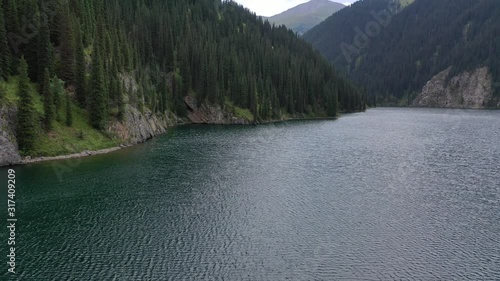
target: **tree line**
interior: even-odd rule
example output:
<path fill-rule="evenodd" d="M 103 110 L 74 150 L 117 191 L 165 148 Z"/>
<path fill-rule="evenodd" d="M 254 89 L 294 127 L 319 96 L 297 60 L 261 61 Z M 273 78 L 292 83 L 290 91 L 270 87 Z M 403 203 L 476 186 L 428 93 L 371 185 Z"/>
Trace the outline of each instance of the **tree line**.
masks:
<path fill-rule="evenodd" d="M 369 96 L 368 102 L 372 104 L 395 103 L 402 100 L 411 101 L 427 82 L 435 75 L 451 66 L 452 68 L 451 77 L 465 71 L 469 71 L 481 66 L 488 66 L 495 82 L 500 76 L 500 18 L 500 2 L 487 0 L 470 1 L 466 0 L 416 0 L 410 5 L 388 18 L 386 11 L 393 0 L 366 0 L 358 2 L 334 15 L 305 35 L 305 39 L 310 42 L 353 81 L 364 87 Z M 370 36 L 370 30 L 366 31 L 364 27 L 369 27 L 370 22 L 381 23 L 379 32 L 374 36 Z M 348 59 L 346 58 L 342 42 L 355 45 L 356 49 L 347 49 Z M 361 48 L 354 44 L 356 40 L 364 41 Z M 500 87 L 496 87 L 496 94 L 500 94 Z"/>
<path fill-rule="evenodd" d="M 124 120 L 128 105 L 142 110 L 147 108 L 157 114 L 187 115 L 184 96 L 193 95 L 198 102 L 225 105 L 228 101 L 237 106 L 251 111 L 255 121 L 277 119 L 286 114 L 318 116 L 336 116 L 339 111 L 355 111 L 364 109 L 365 97 L 302 39 L 286 28 L 273 26 L 232 1 L 202 0 L 111 0 L 107 1 L 93 0 L 2 0 L 0 11 L 0 77 L 6 80 L 18 74 L 20 87 L 18 139 L 21 150 L 29 151 L 36 134 L 36 117 L 33 108 L 32 96 L 25 90 L 30 83 L 34 83 L 45 104 L 41 124 L 45 131 L 51 131 L 53 122 L 62 122 L 71 127 L 73 103 L 87 111 L 90 123 L 95 129 L 106 130 L 109 120 Z M 59 120 L 56 113 L 58 108 L 66 108 L 65 120 Z"/>

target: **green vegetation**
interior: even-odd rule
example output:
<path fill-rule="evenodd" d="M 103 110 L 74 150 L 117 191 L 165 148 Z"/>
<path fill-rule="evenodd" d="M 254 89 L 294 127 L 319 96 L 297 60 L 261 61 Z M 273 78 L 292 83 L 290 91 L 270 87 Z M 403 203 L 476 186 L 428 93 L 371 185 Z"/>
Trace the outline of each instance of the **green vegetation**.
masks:
<path fill-rule="evenodd" d="M 235 115 L 249 120 L 258 121 L 276 119 L 285 114 L 293 116 L 320 115 L 341 111 L 358 111 L 364 108 L 365 99 L 356 88 L 335 71 L 330 64 L 294 33 L 284 27 L 274 27 L 232 1 L 204 0 L 141 1 L 129 0 L 55 0 L 48 4 L 44 1 L 24 1 L 4 0 L 0 6 L 0 61 L 3 98 L 1 102 L 12 106 L 19 105 L 20 125 L 18 132 L 24 155 L 52 155 L 71 151 L 62 144 L 74 143 L 75 149 L 95 149 L 114 145 L 105 132 L 110 121 L 125 120 L 128 106 L 137 108 L 143 112 L 147 109 L 158 115 L 186 116 L 185 96 L 195 91 L 197 102 L 224 106 L 228 100 Z M 37 32 L 28 36 L 21 30 L 26 19 Z M 339 96 L 336 110 L 326 110 L 332 106 L 333 95 Z M 6 34 L 13 35 L 10 46 L 6 49 Z M 23 65 L 23 74 L 16 78 L 18 65 Z"/>
<path fill-rule="evenodd" d="M 226 99 L 225 104 L 226 110 L 227 110 L 233 113 L 236 117 L 241 118 L 245 119 L 243 120 L 253 121 L 255 120 L 254 116 L 249 109 L 243 109 L 234 105 L 234 103 L 229 100 Z"/>
<path fill-rule="evenodd" d="M 119 140 L 114 140 L 110 137 L 97 130 L 93 129 L 89 122 L 88 113 L 74 104 L 71 104 L 72 109 L 73 121 L 71 127 L 66 126 L 66 122 L 55 122 L 51 132 L 47 134 L 42 134 L 36 142 L 34 152 L 31 156 L 53 156 L 77 153 L 88 150 L 97 150 L 115 147 L 121 144 Z"/>
<path fill-rule="evenodd" d="M 23 56 L 20 61 L 19 70 L 20 77 L 19 78 L 19 92 L 17 130 L 16 135 L 19 149 L 22 153 L 29 154 L 33 151 L 38 132 L 37 131 L 37 125 L 36 114 L 33 101 L 33 97 L 29 90 L 30 82 L 28 76 L 28 66 L 26 61 Z"/>
<path fill-rule="evenodd" d="M 432 77 L 451 66 L 452 71 L 449 77 L 484 66 L 488 66 L 495 82 L 500 76 L 500 38 L 499 34 L 500 18 L 500 1 L 442 0 L 362 0 L 340 11 L 304 35 L 306 39 L 332 63 L 345 73 L 347 77 L 367 88 L 368 104 L 401 105 L 410 105 L 409 98 L 414 97 Z M 364 28 L 371 22 L 379 22 L 380 32 L 371 33 Z M 389 7 L 395 3 L 397 8 L 391 16 Z M 373 11 L 378 13 L 376 18 Z"/>
<path fill-rule="evenodd" d="M 52 129 L 49 133 L 42 133 L 41 129 L 37 129 L 39 133 L 30 152 L 23 152 L 24 155 L 29 155 L 34 157 L 43 156 L 53 156 L 77 153 L 87 150 L 96 150 L 114 147 L 120 144 L 120 140 L 114 140 L 109 136 L 97 130 L 93 129 L 90 124 L 88 114 L 86 110 L 80 108 L 72 102 L 71 104 L 72 122 L 72 127 L 66 127 L 66 120 L 63 122 L 53 120 Z M 7 81 L 0 81 L 0 93 L 4 93 L 4 97 L 0 99 L 0 103 L 12 106 L 16 105 L 20 101 L 19 94 L 19 76 L 13 76 Z M 32 99 L 35 112 L 35 119 L 43 119 L 44 114 L 44 102 L 42 96 L 37 94 L 35 84 L 30 83 L 27 89 Z M 59 87 L 60 80 L 53 80 L 51 89 L 53 93 L 55 88 Z M 66 114 L 66 109 L 64 108 L 59 110 L 58 115 L 62 116 Z"/>

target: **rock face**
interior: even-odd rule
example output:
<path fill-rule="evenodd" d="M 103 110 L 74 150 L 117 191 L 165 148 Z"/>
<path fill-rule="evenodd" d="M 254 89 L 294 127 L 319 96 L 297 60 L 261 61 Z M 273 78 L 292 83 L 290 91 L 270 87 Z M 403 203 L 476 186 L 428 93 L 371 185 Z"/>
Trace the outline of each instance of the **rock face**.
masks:
<path fill-rule="evenodd" d="M 487 67 L 479 68 L 471 72 L 465 71 L 454 77 L 450 78 L 451 67 L 434 76 L 423 88 L 422 91 L 413 102 L 413 106 L 418 107 L 456 108 L 477 109 L 496 107 L 500 106 L 498 98 L 493 97 L 492 78 Z"/>
<path fill-rule="evenodd" d="M 250 122 L 242 118 L 238 118 L 233 114 L 225 110 L 219 105 L 210 105 L 205 103 L 198 107 L 196 100 L 192 97 L 188 96 L 184 98 L 188 111 L 188 118 L 191 123 L 196 124 L 249 124 Z"/>
<path fill-rule="evenodd" d="M 154 114 L 148 109 L 141 113 L 138 109 L 129 106 L 126 112 L 125 121 L 121 122 L 115 121 L 111 123 L 108 129 L 110 132 L 128 144 L 135 144 L 143 142 L 166 132 L 170 122 L 166 115 L 160 115 Z"/>
<path fill-rule="evenodd" d="M 17 119 L 17 109 L 4 106 L 0 108 L 0 166 L 3 166 L 20 164 L 22 159 L 18 151 L 17 142 L 15 135 Z"/>

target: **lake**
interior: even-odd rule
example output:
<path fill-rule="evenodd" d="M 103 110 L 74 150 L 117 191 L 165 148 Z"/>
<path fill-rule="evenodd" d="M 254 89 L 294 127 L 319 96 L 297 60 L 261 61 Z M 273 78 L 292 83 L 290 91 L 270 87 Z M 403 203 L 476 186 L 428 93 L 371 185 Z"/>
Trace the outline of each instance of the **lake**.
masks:
<path fill-rule="evenodd" d="M 152 141 L 113 153 L 76 160 L 43 163 L 15 168 L 17 177 L 17 267 L 19 280 L 500 280 L 500 111 L 476 111 L 433 109 L 396 109 L 382 108 L 345 116 L 336 120 L 297 121 L 255 126 L 188 126 L 176 128 Z M 3 271 L 0 276 L 6 277 L 7 230 L 0 233 L 4 251 Z M 0 168 L 0 175 L 7 181 L 7 168 Z M 6 202 L 2 202 L 2 212 L 6 213 Z"/>

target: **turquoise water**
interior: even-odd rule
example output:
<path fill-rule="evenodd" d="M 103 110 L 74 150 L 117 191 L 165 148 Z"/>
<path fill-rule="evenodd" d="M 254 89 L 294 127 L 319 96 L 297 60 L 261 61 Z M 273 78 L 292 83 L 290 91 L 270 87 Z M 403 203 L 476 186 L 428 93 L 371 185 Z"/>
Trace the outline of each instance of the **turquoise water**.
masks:
<path fill-rule="evenodd" d="M 147 143 L 113 153 L 77 160 L 43 163 L 15 168 L 17 179 L 17 274 L 13 280 L 431 280 L 500 280 L 500 112 L 427 109 L 374 109 L 364 113 L 347 115 L 338 120 L 300 121 L 258 126 L 190 126 L 177 128 Z M 5 258 L 8 231 L 0 233 Z M 1 276 L 10 277 L 4 258 Z M 0 168 L 1 178 L 7 179 L 7 168 Z M 5 201 L 0 209 L 6 214 Z"/>

